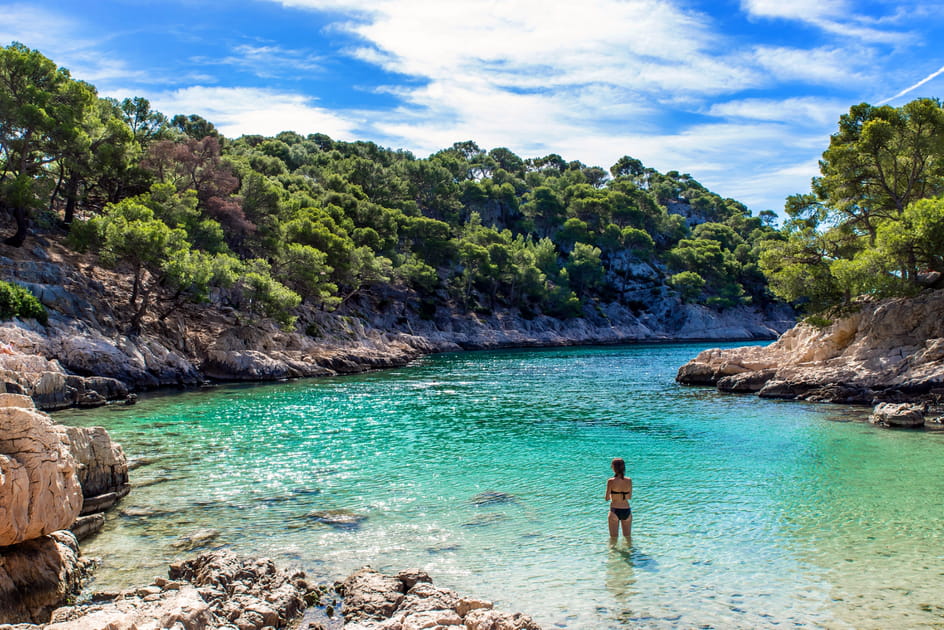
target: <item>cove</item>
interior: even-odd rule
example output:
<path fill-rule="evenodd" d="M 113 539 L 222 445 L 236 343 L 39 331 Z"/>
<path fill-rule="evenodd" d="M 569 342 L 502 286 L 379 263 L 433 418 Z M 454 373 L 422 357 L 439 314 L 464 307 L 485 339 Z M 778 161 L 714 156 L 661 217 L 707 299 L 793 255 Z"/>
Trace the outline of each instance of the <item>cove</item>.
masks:
<path fill-rule="evenodd" d="M 768 400 L 676 385 L 675 370 L 710 344 L 672 344 L 477 352 L 428 356 L 405 368 L 361 375 L 143 397 L 136 406 L 58 412 L 54 419 L 67 424 L 104 425 L 138 466 L 131 472 L 134 489 L 110 515 L 102 533 L 82 546 L 85 554 L 104 558 L 91 589 L 125 588 L 165 573 L 168 561 L 190 555 L 195 532 L 241 553 L 264 555 L 329 581 L 367 563 L 381 571 L 420 566 L 440 584 L 532 615 L 546 628 L 694 627 L 936 627 L 944 622 L 939 586 L 944 582 L 944 484 L 940 476 L 944 435 L 881 430 L 863 423 L 867 409 Z M 624 456 L 635 485 L 633 547 L 608 544 L 604 487 L 613 456 Z"/>

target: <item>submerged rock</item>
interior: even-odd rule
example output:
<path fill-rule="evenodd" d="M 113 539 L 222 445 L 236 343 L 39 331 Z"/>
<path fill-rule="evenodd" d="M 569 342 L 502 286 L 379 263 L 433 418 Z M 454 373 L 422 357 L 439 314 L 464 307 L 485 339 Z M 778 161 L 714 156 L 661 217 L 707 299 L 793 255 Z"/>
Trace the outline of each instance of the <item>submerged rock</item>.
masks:
<path fill-rule="evenodd" d="M 874 409 L 869 419 L 870 423 L 888 427 L 905 427 L 910 428 L 923 427 L 925 424 L 925 408 L 921 406 L 904 403 L 899 404 L 889 403 L 880 403 Z"/>
<path fill-rule="evenodd" d="M 472 497 L 471 501 L 474 505 L 479 506 L 498 504 L 508 504 L 517 502 L 517 497 L 509 493 L 498 491 L 484 491 Z"/>
<path fill-rule="evenodd" d="M 220 536 L 221 532 L 218 530 L 210 528 L 203 528 L 182 536 L 178 540 L 174 542 L 172 546 L 177 549 L 186 550 L 192 550 L 196 548 L 206 546 L 213 542 Z"/>
<path fill-rule="evenodd" d="M 492 513 L 488 514 L 478 514 L 466 522 L 462 523 L 462 527 L 470 528 L 481 527 L 485 527 L 506 521 L 508 517 L 506 515 L 499 513 Z"/>
<path fill-rule="evenodd" d="M 103 513 L 96 513 L 78 517 L 74 523 L 70 526 L 69 530 L 75 535 L 76 539 L 80 542 L 96 534 L 103 528 L 105 521 L 105 517 Z"/>
<path fill-rule="evenodd" d="M 313 511 L 308 513 L 307 517 L 315 521 L 337 529 L 350 530 L 354 530 L 359 528 L 362 522 L 369 518 L 365 515 L 359 514 L 343 509 L 337 509 L 335 510 L 329 510 Z"/>

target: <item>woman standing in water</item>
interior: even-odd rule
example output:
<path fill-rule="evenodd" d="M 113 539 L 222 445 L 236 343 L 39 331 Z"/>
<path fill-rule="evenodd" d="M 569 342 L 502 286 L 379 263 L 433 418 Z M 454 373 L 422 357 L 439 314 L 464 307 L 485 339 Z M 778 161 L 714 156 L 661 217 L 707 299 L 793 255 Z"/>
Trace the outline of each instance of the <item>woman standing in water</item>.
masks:
<path fill-rule="evenodd" d="M 610 502 L 610 510 L 608 518 L 609 531 L 611 539 L 616 539 L 621 525 L 623 535 L 627 541 L 631 540 L 632 513 L 629 501 L 632 497 L 632 479 L 625 476 L 625 461 L 621 458 L 616 458 L 610 463 L 615 476 L 607 480 L 605 499 Z"/>

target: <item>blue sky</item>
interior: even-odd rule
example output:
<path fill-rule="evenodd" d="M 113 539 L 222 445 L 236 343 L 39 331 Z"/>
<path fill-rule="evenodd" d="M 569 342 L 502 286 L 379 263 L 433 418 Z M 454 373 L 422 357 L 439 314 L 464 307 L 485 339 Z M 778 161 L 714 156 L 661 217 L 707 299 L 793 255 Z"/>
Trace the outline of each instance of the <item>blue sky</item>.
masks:
<path fill-rule="evenodd" d="M 753 210 L 782 209 L 784 196 L 806 190 L 840 114 L 858 102 L 901 104 L 918 97 L 944 94 L 944 1 L 758 0 L 584 0 L 564 2 L 553 0 L 254 0 L 109 0 L 0 2 L 0 44 L 18 41 L 39 50 L 109 97 L 144 96 L 164 114 L 197 113 L 215 123 L 225 135 L 321 132 L 342 140 L 365 139 L 422 156 L 469 138 L 484 148 L 507 147 L 525 158 L 553 154 L 607 168 L 626 153 L 661 171 L 685 171 L 718 193 L 746 202 Z"/>

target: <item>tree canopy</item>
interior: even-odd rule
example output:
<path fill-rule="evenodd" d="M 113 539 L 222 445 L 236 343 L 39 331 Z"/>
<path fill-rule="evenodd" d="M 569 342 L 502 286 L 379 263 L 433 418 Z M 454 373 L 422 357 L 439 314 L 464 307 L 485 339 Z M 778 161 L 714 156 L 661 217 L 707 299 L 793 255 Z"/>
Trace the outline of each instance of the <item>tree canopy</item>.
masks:
<path fill-rule="evenodd" d="M 920 98 L 901 107 L 856 105 L 840 118 L 837 132 L 833 134 L 820 162 L 821 176 L 814 178 L 811 192 L 788 197 L 785 210 L 788 217 L 781 239 L 765 243 L 760 262 L 776 295 L 815 311 L 848 303 L 858 295 L 910 295 L 920 290 L 930 270 L 944 273 L 944 114 L 940 101 Z"/>
<path fill-rule="evenodd" d="M 424 158 L 364 141 L 339 142 L 323 134 L 225 137 L 210 122 L 197 115 L 164 116 L 141 97 L 117 101 L 97 97 L 94 87 L 75 80 L 37 52 L 18 44 L 0 50 L 0 204 L 16 218 L 17 230 L 8 242 L 22 244 L 30 216 L 38 213 L 71 226 L 73 245 L 98 252 L 102 263 L 127 273 L 132 286 L 129 304 L 133 329 L 150 313 L 159 319 L 184 300 L 218 299 L 235 308 L 290 324 L 298 304 L 328 310 L 392 284 L 415 292 L 422 303 L 486 312 L 509 307 L 525 313 L 577 318 L 596 303 L 618 302 L 646 309 L 642 295 L 666 295 L 719 308 L 772 299 L 758 265 L 761 241 L 779 238 L 767 216 L 754 217 L 742 203 L 713 194 L 688 174 L 659 172 L 626 155 L 608 170 L 553 155 L 523 159 L 504 146 L 487 150 L 464 140 Z M 883 232 L 882 241 L 899 248 L 896 234 Z"/>

